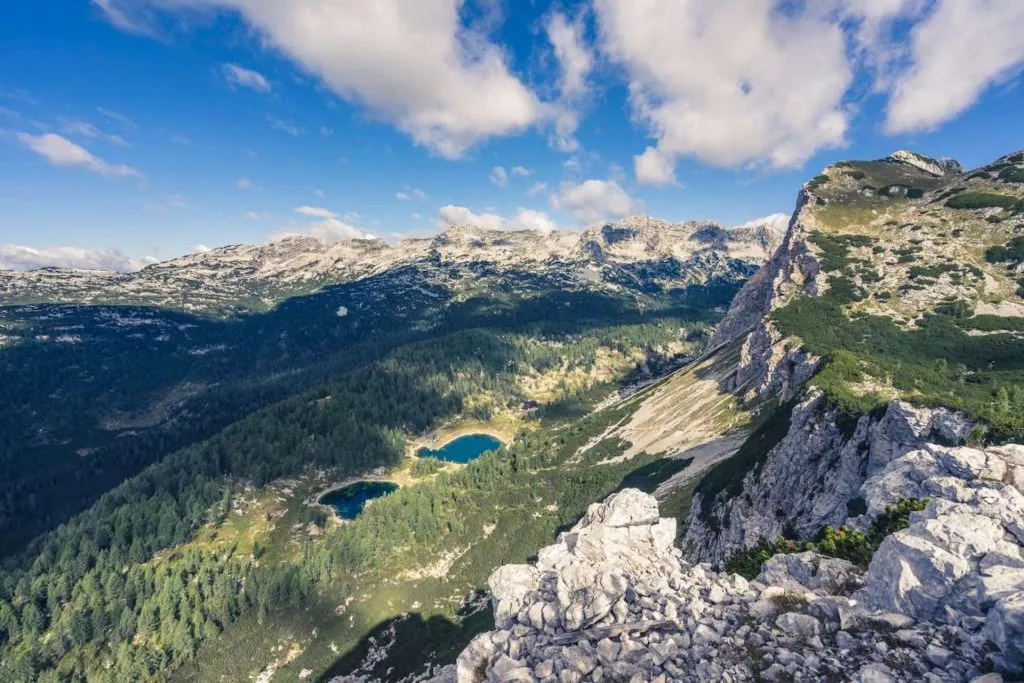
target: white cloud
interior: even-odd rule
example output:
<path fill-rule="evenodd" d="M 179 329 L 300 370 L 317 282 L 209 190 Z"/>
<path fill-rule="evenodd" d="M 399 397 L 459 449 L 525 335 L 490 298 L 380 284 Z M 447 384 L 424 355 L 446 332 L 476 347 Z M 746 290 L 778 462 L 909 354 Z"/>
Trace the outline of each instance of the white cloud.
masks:
<path fill-rule="evenodd" d="M 495 166 L 492 170 L 489 177 L 492 183 L 500 187 L 505 187 L 508 183 L 508 174 L 504 167 L 500 166 Z"/>
<path fill-rule="evenodd" d="M 511 169 L 511 174 L 516 177 L 528 177 L 534 174 L 532 170 L 523 166 L 516 166 Z"/>
<path fill-rule="evenodd" d="M 132 120 L 128 117 L 118 112 L 102 107 L 97 107 L 96 111 L 103 116 L 117 123 L 124 128 L 133 131 L 138 130 L 139 126 Z"/>
<path fill-rule="evenodd" d="M 125 32 L 152 37 L 156 37 L 156 33 L 151 26 L 149 14 L 139 7 L 134 7 L 130 10 L 121 7 L 121 0 L 92 0 L 93 4 L 99 8 L 113 25 Z"/>
<path fill-rule="evenodd" d="M 90 123 L 77 120 L 67 119 L 61 120 L 61 132 L 70 135 L 85 137 L 93 139 L 100 139 L 121 146 L 128 146 L 128 142 L 122 136 L 107 133 Z"/>
<path fill-rule="evenodd" d="M 195 253 L 206 253 L 212 250 L 211 248 L 205 245 L 199 244 L 194 246 L 193 251 Z"/>
<path fill-rule="evenodd" d="M 278 240 L 290 237 L 303 236 L 315 238 L 326 244 L 330 244 L 347 239 L 375 239 L 372 234 L 366 233 L 347 222 L 353 214 L 347 214 L 342 217 L 327 209 L 319 207 L 301 206 L 294 209 L 300 215 L 322 219 L 316 222 L 302 226 L 294 225 L 285 230 L 275 234 L 271 239 Z"/>
<path fill-rule="evenodd" d="M 492 136 L 518 133 L 542 120 L 546 112 L 534 93 L 509 71 L 504 50 L 489 40 L 490 22 L 478 22 L 466 27 L 461 20 L 462 0 L 376 0 L 369 2 L 323 0 L 94 0 L 116 26 L 135 32 L 151 31 L 146 11 L 209 7 L 236 11 L 260 36 L 263 44 L 280 52 L 307 72 L 320 78 L 340 97 L 363 104 L 377 116 L 395 125 L 418 143 L 445 157 L 459 157 L 470 146 Z"/>
<path fill-rule="evenodd" d="M 594 0 L 603 50 L 627 72 L 634 118 L 648 127 L 657 144 L 657 155 L 646 151 L 636 162 L 648 180 L 666 181 L 671 158 L 690 155 L 704 162 L 725 167 L 760 162 L 776 167 L 797 166 L 821 148 L 843 145 L 849 121 L 841 99 L 854 78 L 846 56 L 845 36 L 840 26 L 817 12 L 788 3 L 789 12 L 780 10 L 773 0 L 718 0 L 714 3 L 696 3 L 685 0 Z"/>
<path fill-rule="evenodd" d="M 20 142 L 34 152 L 46 158 L 49 163 L 55 166 L 78 166 L 99 174 L 111 177 L 126 177 L 143 175 L 136 169 L 126 165 L 108 163 L 92 154 L 84 148 L 59 135 L 51 133 L 37 136 L 26 133 L 20 133 L 16 136 Z"/>
<path fill-rule="evenodd" d="M 409 216 L 414 220 L 421 220 L 423 216 L 419 213 L 414 212 Z"/>
<path fill-rule="evenodd" d="M 555 221 L 547 214 L 543 212 L 519 207 L 515 215 L 511 217 L 504 217 L 489 211 L 479 214 L 464 206 L 447 205 L 439 209 L 438 227 L 445 229 L 454 225 L 469 225 L 488 230 L 534 230 L 549 231 L 557 229 Z"/>
<path fill-rule="evenodd" d="M 304 129 L 292 122 L 280 119 L 274 116 L 268 116 L 268 122 L 271 128 L 284 132 L 292 136 L 300 136 L 305 132 Z"/>
<path fill-rule="evenodd" d="M 272 87 L 270 83 L 263 75 L 256 71 L 242 67 L 236 64 L 229 63 L 222 66 L 222 73 L 229 86 L 233 89 L 240 87 L 250 89 L 259 92 L 266 93 L 271 91 Z"/>
<path fill-rule="evenodd" d="M 145 262 L 130 257 L 118 250 L 97 251 L 67 246 L 58 246 L 43 249 L 7 244 L 0 246 L 0 269 L 17 270 L 28 270 L 45 267 L 53 267 L 126 272 L 133 271 L 143 266 Z"/>
<path fill-rule="evenodd" d="M 552 44 L 559 69 L 559 98 L 553 109 L 554 131 L 548 141 L 558 151 L 573 153 L 580 148 L 574 134 L 579 127 L 581 102 L 588 91 L 587 77 L 593 66 L 594 59 L 584 36 L 584 16 L 582 12 L 571 22 L 563 13 L 553 12 L 547 19 L 545 26 L 548 40 Z"/>
<path fill-rule="evenodd" d="M 538 230 L 544 232 L 549 232 L 557 229 L 557 223 L 545 212 L 527 209 L 519 207 L 515 217 L 510 223 L 516 226 L 514 229 L 521 229 Z M 509 223 L 506 223 L 505 229 L 509 229 Z"/>
<path fill-rule="evenodd" d="M 426 192 L 418 188 L 412 188 L 406 187 L 404 190 L 396 192 L 396 199 L 404 201 L 415 199 L 423 199 L 428 196 Z"/>
<path fill-rule="evenodd" d="M 296 212 L 306 216 L 324 218 L 335 218 L 336 214 L 324 208 L 307 206 L 300 206 L 295 209 Z"/>
<path fill-rule="evenodd" d="M 559 87 L 563 97 L 576 97 L 585 93 L 587 89 L 586 78 L 593 66 L 593 57 L 583 36 L 584 28 L 582 15 L 574 21 L 569 21 L 563 13 L 555 12 L 549 16 L 545 26 L 548 38 L 554 49 L 560 72 Z"/>
<path fill-rule="evenodd" d="M 532 196 L 546 192 L 548 188 L 548 184 L 545 182 L 535 182 L 526 192 L 527 195 Z"/>
<path fill-rule="evenodd" d="M 254 221 L 260 221 L 269 218 L 269 214 L 252 211 L 248 211 L 245 215 L 246 219 Z"/>
<path fill-rule="evenodd" d="M 245 177 L 241 177 L 235 183 L 237 188 L 244 190 L 258 189 L 258 186 L 254 184 L 252 180 Z"/>
<path fill-rule="evenodd" d="M 315 193 L 318 197 L 322 198 L 326 195 L 323 189 L 317 188 L 318 189 L 314 189 L 314 195 Z"/>
<path fill-rule="evenodd" d="M 910 32 L 910 65 L 894 79 L 892 96 L 887 109 L 886 131 L 892 134 L 931 129 L 953 118 L 972 105 L 986 89 L 1015 75 L 1024 64 L 1024 3 L 1019 0 L 940 0 L 932 12 Z"/>
<path fill-rule="evenodd" d="M 166 195 L 162 200 L 148 204 L 146 208 L 151 211 L 162 213 L 171 210 L 188 208 L 190 205 L 187 198 L 179 194 Z"/>
<path fill-rule="evenodd" d="M 451 205 L 447 205 L 439 208 L 439 227 L 444 228 L 456 225 L 470 225 L 490 230 L 501 230 L 503 222 L 502 217 L 492 213 L 476 214 L 467 207 Z"/>
<path fill-rule="evenodd" d="M 635 174 L 638 182 L 645 184 L 664 185 L 676 182 L 674 170 L 674 161 L 655 147 L 648 147 L 643 154 L 634 157 Z"/>
<path fill-rule="evenodd" d="M 587 225 L 621 217 L 642 211 L 643 203 L 634 199 L 613 180 L 603 180 L 591 179 L 581 183 L 563 183 L 558 192 L 552 195 L 550 199 L 553 209 L 570 211 L 579 224 Z"/>
<path fill-rule="evenodd" d="M 790 219 L 790 215 L 780 212 L 751 220 L 735 226 L 736 229 L 766 227 L 776 232 L 781 233 L 787 229 Z"/>

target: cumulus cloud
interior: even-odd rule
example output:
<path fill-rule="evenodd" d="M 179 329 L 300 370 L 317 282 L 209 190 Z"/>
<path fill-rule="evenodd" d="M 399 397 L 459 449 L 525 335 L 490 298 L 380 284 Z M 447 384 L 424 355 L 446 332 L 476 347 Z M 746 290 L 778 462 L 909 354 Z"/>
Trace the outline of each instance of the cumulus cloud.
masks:
<path fill-rule="evenodd" d="M 553 48 L 559 71 L 559 97 L 553 108 L 554 131 L 549 140 L 550 144 L 560 151 L 571 153 L 580 147 L 574 135 L 579 126 L 581 103 L 588 90 L 587 77 L 593 66 L 593 56 L 584 36 L 584 14 L 580 13 L 573 21 L 560 12 L 554 12 L 548 16 L 545 25 L 547 37 Z"/>
<path fill-rule="evenodd" d="M 648 147 L 643 154 L 634 157 L 635 172 L 638 182 L 645 184 L 664 185 L 676 182 L 673 160 L 657 148 L 653 147 Z"/>
<path fill-rule="evenodd" d="M 583 36 L 584 28 L 582 15 L 571 21 L 562 13 L 554 12 L 549 16 L 545 26 L 548 39 L 553 46 L 560 73 L 559 88 L 564 97 L 576 97 L 585 93 L 587 88 L 586 78 L 593 66 L 593 57 Z"/>
<path fill-rule="evenodd" d="M 37 248 L 7 244 L 0 246 L 0 270 L 28 270 L 46 267 L 52 267 L 129 272 L 142 267 L 149 261 L 134 259 L 118 250 L 99 251 L 67 246 L 59 246 L 47 248 Z"/>
<path fill-rule="evenodd" d="M 819 149 L 844 144 L 849 119 L 841 101 L 854 76 L 847 60 L 844 34 L 840 26 L 815 12 L 789 4 L 790 12 L 779 11 L 774 0 L 718 0 L 713 4 L 674 0 L 594 0 L 603 49 L 628 75 L 633 118 L 647 126 L 657 141 L 656 152 L 647 151 L 636 159 L 638 179 L 666 182 L 672 158 L 689 155 L 711 164 L 723 166 L 763 163 L 778 167 L 799 165 Z"/>
<path fill-rule="evenodd" d="M 108 177 L 125 177 L 142 175 L 137 169 L 123 164 L 111 164 L 97 157 L 84 148 L 59 135 L 50 133 L 37 136 L 26 133 L 18 133 L 17 138 L 27 148 L 45 158 L 51 165 L 63 167 L 77 166 Z"/>
<path fill-rule="evenodd" d="M 642 210 L 643 203 L 633 198 L 613 180 L 590 179 L 578 184 L 569 182 L 562 184 L 557 193 L 550 196 L 551 204 L 554 209 L 569 211 L 580 225 L 588 225 L 633 214 Z"/>
<path fill-rule="evenodd" d="M 508 181 L 509 179 L 508 174 L 505 168 L 501 166 L 495 166 L 492 170 L 489 177 L 492 183 L 500 187 L 504 187 L 508 185 Z"/>
<path fill-rule="evenodd" d="M 241 87 L 264 93 L 270 92 L 272 87 L 268 80 L 259 72 L 230 63 L 222 65 L 222 73 L 229 86 L 233 89 Z"/>
<path fill-rule="evenodd" d="M 287 229 L 279 232 L 272 236 L 273 241 L 291 237 L 302 236 L 315 238 L 326 244 L 330 244 L 347 239 L 375 239 L 374 235 L 365 232 L 345 221 L 352 219 L 351 213 L 340 218 L 336 213 L 321 207 L 301 206 L 295 208 L 295 212 L 303 216 L 322 219 L 306 225 L 292 225 Z"/>
<path fill-rule="evenodd" d="M 853 85 L 867 81 L 875 91 L 889 97 L 884 130 L 892 134 L 931 129 L 949 120 L 971 106 L 986 89 L 1015 75 L 1024 63 L 1024 5 L 1018 0 L 825 0 L 795 4 L 786 0 L 717 0 L 713 3 L 690 0 L 593 0 L 600 48 L 627 75 L 633 119 L 646 128 L 656 143 L 634 158 L 637 180 L 658 185 L 673 182 L 675 161 L 682 156 L 724 167 L 757 165 L 780 168 L 797 167 L 818 151 L 844 145 L 855 109 L 850 100 L 859 96 Z"/>
<path fill-rule="evenodd" d="M 557 229 L 557 225 L 551 217 L 544 212 L 519 207 L 514 216 L 506 217 L 490 212 L 479 214 L 464 206 L 447 205 L 439 209 L 439 216 L 438 225 L 442 230 L 455 225 L 469 225 L 488 230 L 538 230 L 546 232 Z"/>
<path fill-rule="evenodd" d="M 418 143 L 445 157 L 459 157 L 468 147 L 491 136 L 515 134 L 542 120 L 545 111 L 535 94 L 509 71 L 504 50 L 489 40 L 487 23 L 464 26 L 459 15 L 463 0 L 376 0 L 372 2 L 342 2 L 331 0 L 93 0 L 117 27 L 134 32 L 152 31 L 147 14 L 155 9 L 212 8 L 236 11 L 260 36 L 262 41 L 326 83 L 340 97 L 363 104 L 380 118 L 394 124 Z"/>
<path fill-rule="evenodd" d="M 790 219 L 790 215 L 780 212 L 751 220 L 735 226 L 736 229 L 740 229 L 766 227 L 774 232 L 781 233 L 787 229 Z"/>
<path fill-rule="evenodd" d="M 932 12 L 912 29 L 909 65 L 894 79 L 892 97 L 887 109 L 886 130 L 892 134 L 931 129 L 953 118 L 972 105 L 986 89 L 1015 75 L 1024 63 L 1024 4 L 1018 0 L 939 0 Z"/>
<path fill-rule="evenodd" d="M 511 174 L 516 177 L 528 177 L 534 174 L 532 170 L 523 166 L 517 165 L 511 169 Z"/>

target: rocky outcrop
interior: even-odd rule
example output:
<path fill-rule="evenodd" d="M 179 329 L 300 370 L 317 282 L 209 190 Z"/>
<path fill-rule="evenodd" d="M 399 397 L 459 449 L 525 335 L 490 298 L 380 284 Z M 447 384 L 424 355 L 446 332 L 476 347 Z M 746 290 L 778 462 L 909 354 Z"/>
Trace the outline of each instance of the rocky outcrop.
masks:
<path fill-rule="evenodd" d="M 867 416 L 852 420 L 827 407 L 821 392 L 815 392 L 791 409 L 789 431 L 765 456 L 760 464 L 743 475 L 741 493 L 731 497 L 719 496 L 712 502 L 704 501 L 698 489 L 684 543 L 690 559 L 719 563 L 736 551 L 785 534 L 794 534 L 799 538 L 813 538 L 825 525 L 843 525 L 865 492 L 866 483 L 893 460 L 929 442 L 963 444 L 973 424 L 950 410 L 921 408 L 895 400 L 880 418 Z M 868 495 L 868 514 L 860 523 L 865 525 L 887 505 L 896 502 L 905 495 L 886 498 Z"/>
<path fill-rule="evenodd" d="M 733 301 L 725 318 L 718 326 L 707 346 L 709 352 L 737 339 L 744 338 L 741 356 L 732 385 L 725 387 L 749 401 L 775 399 L 789 401 L 816 370 L 821 361 L 801 350 L 798 344 L 784 337 L 772 323 L 770 314 L 798 294 L 817 295 L 822 286 L 820 266 L 806 237 L 815 228 L 810 206 L 814 199 L 812 194 L 806 187 L 800 194 L 795 212 L 781 243 L 770 259 L 744 286 Z"/>
<path fill-rule="evenodd" d="M 755 581 L 686 563 L 672 543 L 676 520 L 659 518 L 654 498 L 629 488 L 596 505 L 554 545 L 542 549 L 535 564 L 502 567 L 490 577 L 497 630 L 479 635 L 434 682 L 524 681 L 565 682 L 615 680 L 631 681 L 814 680 L 901 681 L 968 681 L 989 665 L 985 637 L 954 624 L 928 621 L 886 608 L 872 608 L 849 593 L 866 580 L 871 591 L 872 574 L 865 577 L 849 563 L 808 553 L 772 558 Z M 1010 639 L 1020 634 L 1012 613 L 1000 623 Z"/>
<path fill-rule="evenodd" d="M 886 538 L 872 559 L 861 596 L 871 607 L 902 612 L 915 618 L 950 623 L 985 637 L 999 648 L 1001 668 L 1020 672 L 1024 667 L 1024 471 L 1024 447 L 1011 445 L 983 450 L 927 445 L 890 461 L 861 487 L 870 512 L 901 498 L 930 499 L 925 510 L 911 514 L 909 527 Z"/>
<path fill-rule="evenodd" d="M 889 155 L 888 160 L 904 163 L 925 172 L 938 177 L 961 174 L 964 169 L 959 162 L 951 158 L 937 158 L 910 151 L 901 150 Z"/>
<path fill-rule="evenodd" d="M 806 190 L 801 192 L 794 215 L 780 244 L 771 257 L 745 285 L 731 304 L 728 314 L 717 328 L 708 345 L 709 350 L 723 345 L 749 332 L 763 323 L 770 312 L 798 291 L 816 292 L 815 279 L 820 270 L 816 259 L 810 254 L 806 242 L 805 208 L 811 197 Z"/>

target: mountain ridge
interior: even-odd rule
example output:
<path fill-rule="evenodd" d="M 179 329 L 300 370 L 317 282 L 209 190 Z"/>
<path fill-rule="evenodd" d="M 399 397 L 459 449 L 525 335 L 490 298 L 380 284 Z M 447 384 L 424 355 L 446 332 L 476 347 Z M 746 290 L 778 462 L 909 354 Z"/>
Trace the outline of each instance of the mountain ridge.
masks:
<path fill-rule="evenodd" d="M 260 245 L 229 245 L 151 265 L 131 273 L 46 268 L 29 271 L 0 271 L 0 294 L 10 303 L 62 302 L 71 303 L 117 303 L 146 304 L 199 312 L 261 310 L 295 294 L 311 293 L 330 285 L 354 282 L 398 268 L 435 266 L 440 262 L 455 265 L 484 261 L 501 268 L 536 267 L 558 263 L 580 273 L 595 261 L 613 265 L 670 259 L 683 263 L 703 253 L 760 265 L 778 238 L 772 225 L 732 229 L 708 221 L 673 223 L 640 215 L 580 231 L 495 231 L 465 224 L 452 226 L 437 236 L 404 240 L 393 246 L 381 240 L 355 239 L 326 244 L 312 237 L 292 236 Z M 719 231 L 722 238 L 710 244 L 699 240 L 699 232 L 708 229 Z M 608 239 L 617 230 L 620 237 Z"/>

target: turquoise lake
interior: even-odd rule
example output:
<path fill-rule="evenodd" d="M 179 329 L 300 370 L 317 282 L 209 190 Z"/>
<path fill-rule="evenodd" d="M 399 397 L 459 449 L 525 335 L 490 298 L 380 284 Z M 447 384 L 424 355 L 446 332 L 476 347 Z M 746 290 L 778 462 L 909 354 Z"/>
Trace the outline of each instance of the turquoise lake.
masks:
<path fill-rule="evenodd" d="M 384 496 L 398 489 L 398 485 L 391 482 L 375 481 L 367 481 L 353 484 L 339 489 L 333 490 L 323 495 L 318 502 L 333 508 L 342 519 L 353 519 L 359 515 L 370 500 Z"/>
<path fill-rule="evenodd" d="M 436 450 L 421 448 L 417 454 L 421 457 L 434 458 L 448 462 L 467 463 L 486 452 L 498 450 L 504 443 L 493 436 L 482 434 L 469 434 L 457 438 Z"/>

